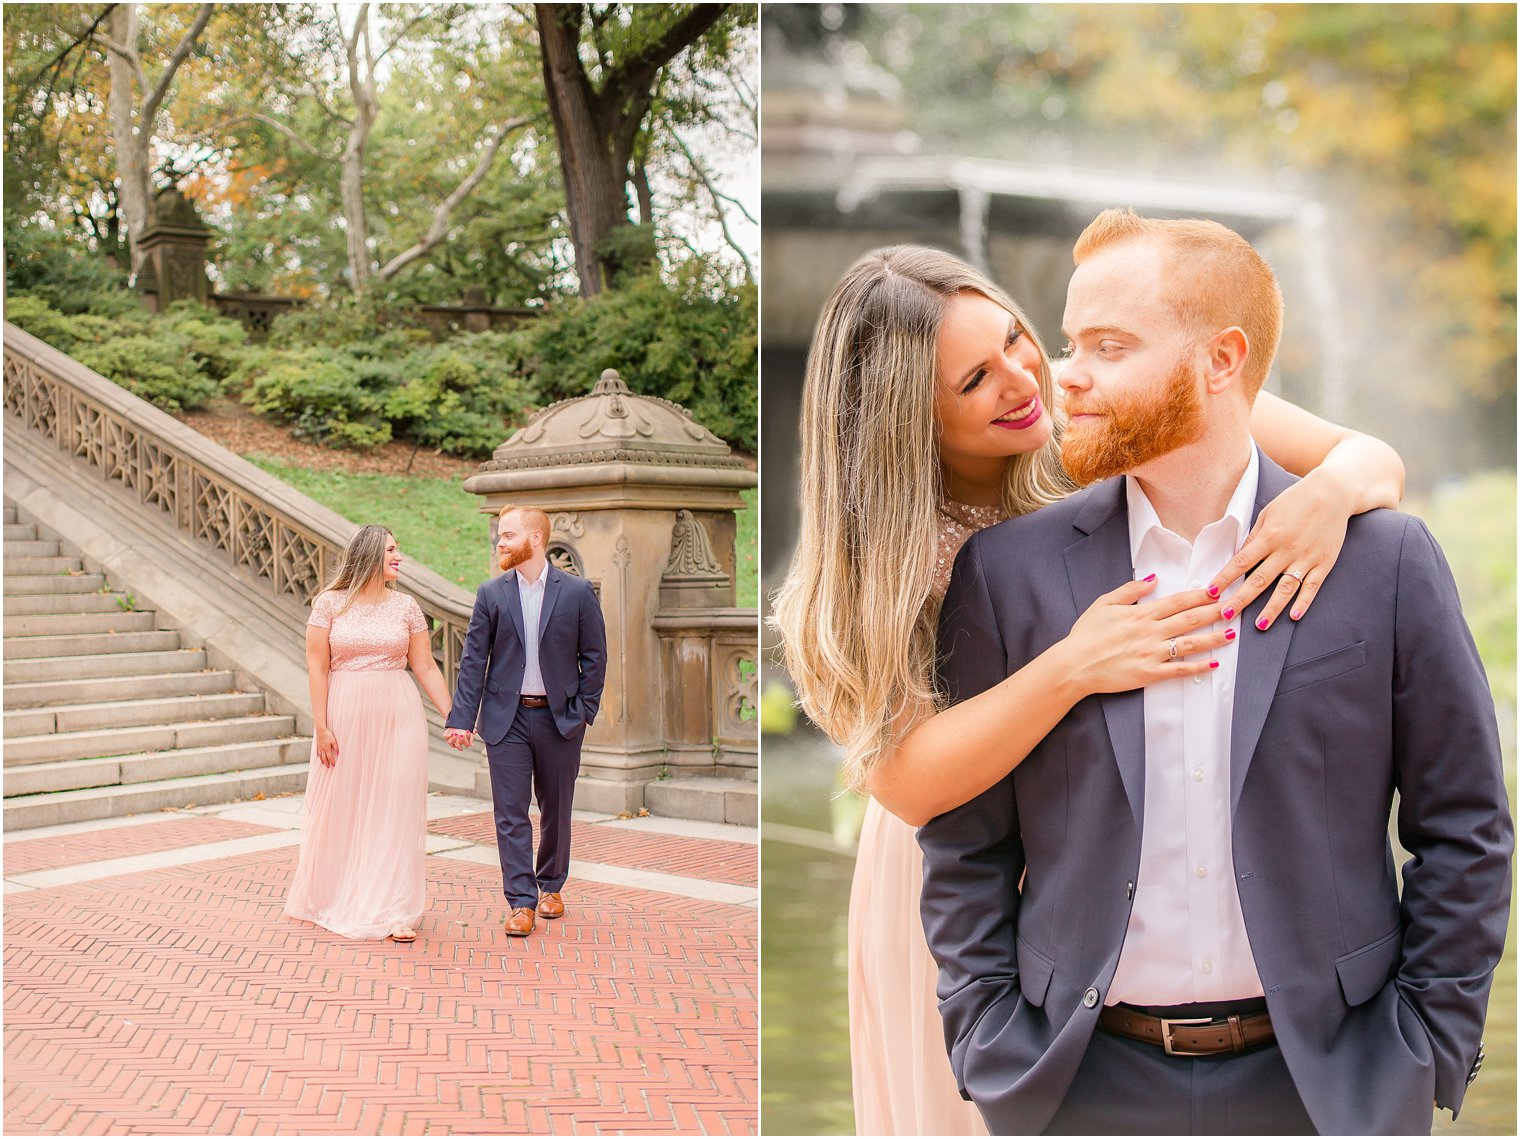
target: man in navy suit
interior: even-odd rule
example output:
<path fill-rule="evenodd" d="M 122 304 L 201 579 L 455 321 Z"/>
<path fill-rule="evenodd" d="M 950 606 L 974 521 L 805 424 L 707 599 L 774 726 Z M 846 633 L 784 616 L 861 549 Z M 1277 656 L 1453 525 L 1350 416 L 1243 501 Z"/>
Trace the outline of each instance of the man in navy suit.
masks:
<path fill-rule="evenodd" d="M 1418 518 L 1377 509 L 1351 519 L 1341 555 L 1308 617 L 1242 634 L 1209 673 L 1081 700 L 1007 778 L 919 831 L 925 859 L 922 919 L 940 969 L 939 996 L 954 1072 L 994 1133 L 1101 1134 L 1428 1134 L 1433 1103 L 1456 1112 L 1478 1063 L 1488 993 L 1505 939 L 1513 842 L 1492 699 L 1444 557 Z M 959 555 L 940 617 L 941 686 L 952 704 L 989 689 L 1061 638 L 1096 596 L 1135 576 L 1158 575 L 1160 593 L 1202 586 L 1240 547 L 1258 512 L 1293 480 L 1251 444 L 1250 412 L 1280 336 L 1282 302 L 1269 267 L 1239 236 L 1212 222 L 1150 220 L 1108 210 L 1079 239 L 1063 327 L 1072 351 L 1060 378 L 1071 422 L 1062 440 L 1062 462 L 1086 491 L 972 536 Z M 1399 839 L 1412 856 L 1397 873 L 1386 830 L 1395 790 Z M 1256 623 L 1269 591 L 1239 615 L 1222 599 L 1219 620 Z M 1189 637 L 1156 645 L 1158 661 L 1186 657 Z"/>
<path fill-rule="evenodd" d="M 476 728 L 486 744 L 505 897 L 512 908 L 504 929 L 509 936 L 528 936 L 535 926 L 535 914 L 552 920 L 566 911 L 561 891 L 569 870 L 572 801 L 585 729 L 595 718 L 604 685 L 606 650 L 604 622 L 597 597 L 587 581 L 548 564 L 545 552 L 551 521 L 539 508 L 507 506 L 499 514 L 497 552 L 503 574 L 480 586 L 466 636 L 445 737 L 460 750 L 472 744 Z M 541 832 L 536 865 L 533 856 L 528 800 L 537 793 Z"/>

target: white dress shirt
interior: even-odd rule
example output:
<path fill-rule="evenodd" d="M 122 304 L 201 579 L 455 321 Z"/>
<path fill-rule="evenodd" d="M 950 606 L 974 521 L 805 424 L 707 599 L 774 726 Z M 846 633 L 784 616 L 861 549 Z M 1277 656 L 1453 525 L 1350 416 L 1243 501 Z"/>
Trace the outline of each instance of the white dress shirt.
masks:
<path fill-rule="evenodd" d="M 523 621 L 525 656 L 525 667 L 521 690 L 521 695 L 546 696 L 546 688 L 542 677 L 539 656 L 540 618 L 544 596 L 548 569 L 546 564 L 536 581 L 529 581 L 520 570 L 514 570 L 518 579 L 518 590 Z"/>
<path fill-rule="evenodd" d="M 1145 752 L 1144 805 L 1139 872 L 1127 933 L 1106 1004 L 1169 1005 L 1250 998 L 1264 994 L 1244 925 L 1233 869 L 1229 750 L 1239 650 L 1232 645 L 1215 653 L 1219 667 L 1201 675 L 1150 685 L 1144 689 Z M 1158 575 L 1152 598 L 1204 586 L 1239 549 L 1249 531 L 1260 471 L 1256 448 L 1223 516 L 1203 529 L 1192 544 L 1163 526 L 1136 479 L 1126 477 L 1130 547 L 1136 576 Z M 1239 630 L 1239 615 L 1229 625 Z"/>

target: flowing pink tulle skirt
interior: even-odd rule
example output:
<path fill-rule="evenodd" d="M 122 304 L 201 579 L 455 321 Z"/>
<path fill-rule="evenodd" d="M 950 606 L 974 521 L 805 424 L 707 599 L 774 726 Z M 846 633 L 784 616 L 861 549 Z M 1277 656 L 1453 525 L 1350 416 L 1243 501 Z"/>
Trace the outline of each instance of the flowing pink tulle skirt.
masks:
<path fill-rule="evenodd" d="M 427 733 L 419 692 L 405 669 L 378 672 L 336 671 L 329 676 L 328 721 L 339 745 L 336 765 L 329 769 L 318 760 L 313 746 L 304 805 L 304 826 L 298 867 L 287 897 L 285 912 L 349 938 L 382 939 L 396 928 L 417 926 L 425 906 L 424 860 L 426 839 Z"/>
<path fill-rule="evenodd" d="M 987 1135 L 976 1106 L 961 1099 L 948 1059 L 936 998 L 937 968 L 927 947 L 919 915 L 919 896 L 922 884 L 922 855 L 912 828 L 871 800 L 868 804 L 858 848 L 848 919 L 848 993 L 853 1093 L 857 1135 Z"/>

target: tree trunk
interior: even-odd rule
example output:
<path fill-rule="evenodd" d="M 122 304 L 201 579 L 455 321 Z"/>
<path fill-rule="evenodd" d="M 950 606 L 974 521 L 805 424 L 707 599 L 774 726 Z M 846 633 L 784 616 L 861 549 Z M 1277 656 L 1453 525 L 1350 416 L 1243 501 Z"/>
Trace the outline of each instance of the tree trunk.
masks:
<path fill-rule="evenodd" d="M 568 214 L 582 297 L 591 297 L 601 292 L 607 282 L 601 243 L 614 228 L 627 223 L 626 206 L 612 156 L 611 133 L 599 119 L 597 101 L 578 57 L 581 14 L 580 4 L 536 4 L 535 8 L 548 104 L 558 146 Z"/>
<path fill-rule="evenodd" d="M 352 287 L 357 295 L 366 290 L 371 275 L 368 226 L 363 197 L 363 166 L 367 142 L 378 113 L 378 98 L 368 32 L 369 4 L 361 6 L 352 34 L 346 39 L 350 89 L 355 105 L 355 116 L 349 131 L 341 161 L 340 191 L 346 231 L 348 261 Z M 362 41 L 365 67 L 361 72 L 360 47 Z"/>
<path fill-rule="evenodd" d="M 150 223 L 152 208 L 148 150 L 151 124 L 136 124 L 135 115 L 139 96 L 135 90 L 138 69 L 133 68 L 131 57 L 118 50 L 108 50 L 110 85 L 109 106 L 119 182 L 119 208 L 126 222 L 131 270 L 135 277 L 142 260 L 139 244 L 141 235 Z M 118 4 L 111 10 L 107 31 L 112 43 L 135 54 L 138 42 L 138 12 L 135 4 Z"/>

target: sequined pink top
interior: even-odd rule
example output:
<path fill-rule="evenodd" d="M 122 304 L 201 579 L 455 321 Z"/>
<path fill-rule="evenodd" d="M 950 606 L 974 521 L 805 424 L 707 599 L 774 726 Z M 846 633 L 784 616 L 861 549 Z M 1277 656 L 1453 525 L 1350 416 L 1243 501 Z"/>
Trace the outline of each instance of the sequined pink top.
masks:
<path fill-rule="evenodd" d="M 376 672 L 406 669 L 410 636 L 428 629 L 427 621 L 414 597 L 388 589 L 383 600 L 372 604 L 357 602 L 339 615 L 348 591 L 326 591 L 315 599 L 308 625 L 329 629 L 330 672 Z"/>
<path fill-rule="evenodd" d="M 937 558 L 932 585 L 932 596 L 935 603 L 942 602 L 948 586 L 955 558 L 961 547 L 972 534 L 986 527 L 1006 520 L 1007 516 L 1000 507 L 970 505 L 944 500 L 939 505 L 939 527 L 937 537 Z"/>

